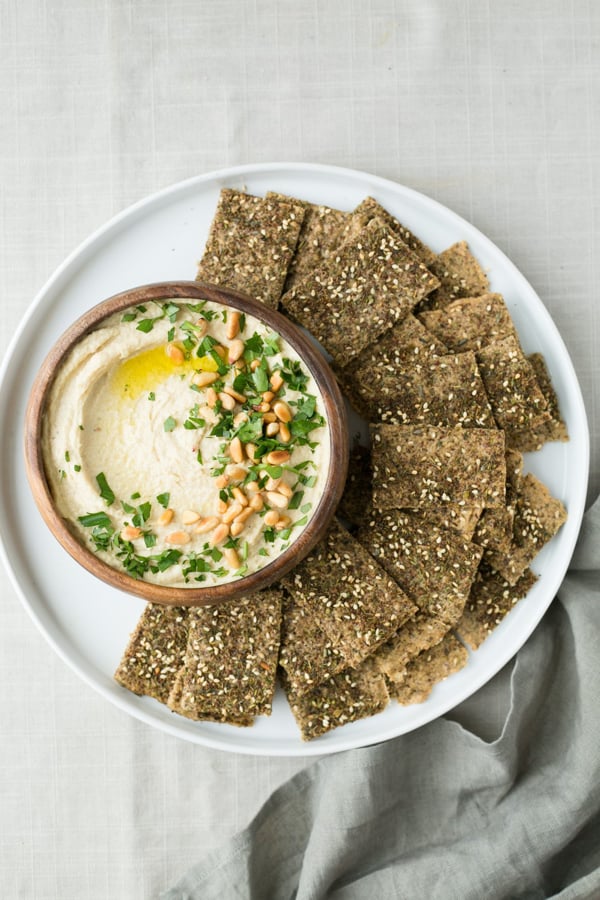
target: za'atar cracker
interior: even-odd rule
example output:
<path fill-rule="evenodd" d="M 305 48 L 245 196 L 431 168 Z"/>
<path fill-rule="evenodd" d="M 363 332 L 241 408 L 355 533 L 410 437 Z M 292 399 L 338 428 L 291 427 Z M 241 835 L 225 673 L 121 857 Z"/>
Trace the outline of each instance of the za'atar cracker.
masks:
<path fill-rule="evenodd" d="M 367 225 L 372 219 L 377 218 L 384 222 L 391 230 L 398 234 L 400 238 L 421 260 L 427 268 L 436 258 L 436 254 L 397 219 L 392 215 L 376 200 L 372 197 L 367 197 L 355 208 L 342 230 L 342 238 Z"/>
<path fill-rule="evenodd" d="M 453 352 L 475 351 L 493 342 L 508 336 L 516 336 L 515 326 L 501 294 L 488 292 L 476 297 L 468 297 L 456 300 L 441 309 L 424 310 L 419 316 L 423 325 Z"/>
<path fill-rule="evenodd" d="M 391 697 L 397 700 L 401 705 L 408 705 L 425 701 L 435 686 L 465 666 L 468 661 L 468 651 L 451 633 L 444 637 L 442 641 L 432 648 L 424 651 L 408 664 L 405 676 L 402 682 L 388 684 Z"/>
<path fill-rule="evenodd" d="M 179 673 L 168 704 L 174 711 L 192 719 L 218 721 L 238 725 L 251 725 L 255 716 L 270 714 L 275 682 L 280 636 L 282 594 L 278 589 L 267 589 L 240 600 L 215 606 L 204 606 L 190 610 L 187 645 L 183 665 Z"/>
<path fill-rule="evenodd" d="M 496 429 L 381 424 L 371 426 L 373 473 L 373 505 L 380 510 L 435 507 L 458 503 L 467 506 L 502 506 L 505 499 L 505 445 L 503 432 Z"/>
<path fill-rule="evenodd" d="M 287 691 L 291 709 L 300 729 L 303 740 L 311 740 L 339 726 L 380 713 L 388 705 L 389 697 L 384 678 L 369 659 L 356 668 L 347 669 L 322 684 L 311 692 L 298 697 L 288 688 L 284 679 L 284 687 Z"/>
<path fill-rule="evenodd" d="M 342 240 L 342 229 L 349 218 L 350 214 L 337 209 L 304 201 L 273 192 L 268 192 L 265 197 L 301 204 L 304 210 L 304 215 L 296 247 L 287 272 L 283 293 L 288 291 L 317 268 L 325 263 Z"/>
<path fill-rule="evenodd" d="M 357 534 L 357 540 L 401 587 L 421 611 L 447 622 L 449 626 L 455 624 L 461 614 L 483 551 L 469 541 L 461 540 L 457 534 L 428 523 L 425 517 L 416 517 L 408 512 L 391 510 L 373 515 Z"/>
<path fill-rule="evenodd" d="M 483 560 L 477 573 L 461 618 L 456 626 L 457 634 L 473 649 L 477 649 L 481 644 L 504 619 L 518 601 L 525 597 L 537 580 L 537 576 L 527 567 L 512 585 L 490 566 L 488 562 Z"/>
<path fill-rule="evenodd" d="M 288 269 L 297 243 L 304 214 L 303 205 L 295 201 L 272 198 L 262 198 L 224 187 L 221 192 L 203 255 L 197 269 L 197 280 L 226 286 L 246 293 L 268 306 L 276 308 L 284 285 Z"/>
<path fill-rule="evenodd" d="M 423 305 L 427 308 L 438 308 L 446 306 L 454 300 L 461 297 L 473 297 L 486 293 L 489 289 L 489 282 L 486 274 L 477 260 L 471 252 L 466 241 L 461 241 L 454 244 L 445 250 L 433 261 L 429 263 L 429 268 L 438 277 L 441 287 L 431 295 Z"/>
<path fill-rule="evenodd" d="M 437 285 L 437 280 L 423 265 L 415 254 L 381 221 L 374 219 L 365 228 L 338 247 L 325 264 L 294 287 L 281 298 L 285 311 L 307 328 L 331 355 L 336 364 L 343 367 L 365 347 L 410 311 L 416 303 Z"/>
<path fill-rule="evenodd" d="M 387 682 L 400 683 L 406 678 L 407 664 L 422 652 L 438 644 L 450 630 L 451 626 L 441 619 L 423 612 L 419 612 L 401 626 L 396 634 L 370 657 L 377 668 L 386 678 Z"/>
<path fill-rule="evenodd" d="M 114 676 L 117 682 L 134 693 L 155 698 L 161 702 L 166 703 L 178 672 L 183 663 L 187 644 L 188 621 L 189 611 L 187 607 L 172 607 L 148 603 L 143 612 L 125 650 Z"/>
<path fill-rule="evenodd" d="M 297 696 L 306 693 L 347 667 L 346 660 L 336 643 L 322 627 L 320 617 L 315 614 L 314 605 L 295 601 L 292 596 L 285 596 L 283 606 L 282 636 L 278 663 L 285 673 L 286 683 L 291 691 Z"/>
<path fill-rule="evenodd" d="M 328 635 L 333 645 L 344 657 L 348 666 L 356 666 L 394 633 L 403 622 L 416 611 L 416 606 L 385 571 L 347 531 L 334 521 L 323 539 L 299 565 L 282 579 L 282 583 L 299 605 L 305 607 Z"/>

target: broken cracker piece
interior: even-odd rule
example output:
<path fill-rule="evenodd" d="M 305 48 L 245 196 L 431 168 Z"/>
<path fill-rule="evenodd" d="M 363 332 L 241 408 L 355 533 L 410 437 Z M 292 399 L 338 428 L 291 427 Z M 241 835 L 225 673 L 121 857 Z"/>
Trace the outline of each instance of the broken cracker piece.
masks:
<path fill-rule="evenodd" d="M 508 309 L 501 295 L 496 293 L 485 293 L 479 296 L 459 299 L 440 309 L 425 310 L 419 314 L 419 318 L 426 328 L 448 347 L 448 350 L 459 353 L 469 350 L 475 351 L 495 341 L 511 335 L 516 337 L 516 330 Z"/>
<path fill-rule="evenodd" d="M 399 684 L 390 684 L 390 696 L 395 699 L 402 705 L 409 705 L 423 702 L 428 698 L 436 684 L 444 681 L 447 677 L 463 668 L 468 663 L 468 652 L 462 644 L 452 635 L 448 634 L 442 641 L 432 648 L 423 652 L 408 664 L 404 680 Z"/>
<path fill-rule="evenodd" d="M 439 254 L 435 261 L 429 263 L 429 269 L 438 277 L 440 284 L 440 288 L 429 296 L 423 305 L 423 308 L 443 308 L 458 298 L 478 296 L 489 291 L 489 281 L 481 266 L 470 250 L 466 241 L 461 241 L 454 244 Z"/>
<path fill-rule="evenodd" d="M 438 644 L 452 627 L 442 620 L 426 613 L 420 612 L 403 624 L 396 634 L 387 642 L 380 647 L 370 658 L 378 669 L 386 678 L 387 682 L 400 683 L 404 680 L 408 663 L 422 652 Z"/>
<path fill-rule="evenodd" d="M 537 576 L 527 567 L 515 583 L 511 584 L 489 565 L 486 560 L 483 560 L 478 571 L 462 616 L 456 626 L 457 633 L 473 650 L 477 649 L 506 616 L 520 599 L 524 598 L 537 580 Z"/>

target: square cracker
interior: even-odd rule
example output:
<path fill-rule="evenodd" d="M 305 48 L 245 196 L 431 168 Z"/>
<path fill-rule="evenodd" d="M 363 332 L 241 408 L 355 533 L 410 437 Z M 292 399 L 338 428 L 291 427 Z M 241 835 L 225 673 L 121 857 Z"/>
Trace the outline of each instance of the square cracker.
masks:
<path fill-rule="evenodd" d="M 529 569 L 525 569 L 517 581 L 512 585 L 497 572 L 484 560 L 481 564 L 474 582 L 462 616 L 456 627 L 457 634 L 473 649 L 477 649 L 520 599 L 524 598 L 537 580 L 537 576 Z"/>
<path fill-rule="evenodd" d="M 435 685 L 443 681 L 450 675 L 462 669 L 468 661 L 468 652 L 462 644 L 452 635 L 448 634 L 442 641 L 432 648 L 423 652 L 408 664 L 405 677 L 401 683 L 390 685 L 390 696 L 403 705 L 407 705 L 424 702 L 431 693 Z"/>
<path fill-rule="evenodd" d="M 297 696 L 301 696 L 347 667 L 345 658 L 321 625 L 319 618 L 314 615 L 312 607 L 295 601 L 291 596 L 285 596 L 283 604 L 282 636 L 279 657 L 279 666 L 284 670 L 287 687 Z"/>
<path fill-rule="evenodd" d="M 504 433 L 496 429 L 381 424 L 371 425 L 373 473 L 373 505 L 380 510 L 411 508 L 443 507 L 447 504 L 488 507 L 504 505 L 506 476 Z"/>
<path fill-rule="evenodd" d="M 485 560 L 511 585 L 515 584 L 546 543 L 550 541 L 566 521 L 567 513 L 563 503 L 551 495 L 547 487 L 532 474 L 528 473 L 520 479 L 517 495 L 511 547 L 507 553 L 486 552 Z"/>
<path fill-rule="evenodd" d="M 427 524 L 439 527 L 455 532 L 463 537 L 464 541 L 471 541 L 483 511 L 481 507 L 475 506 L 463 506 L 457 504 L 447 504 L 440 508 L 430 507 L 419 509 L 400 510 L 411 513 L 414 518 L 420 518 Z"/>
<path fill-rule="evenodd" d="M 216 721 L 239 725 L 251 725 L 255 716 L 270 714 L 274 689 L 280 638 L 282 593 L 276 589 L 268 589 L 227 604 L 195 608 L 190 611 L 188 638 L 184 662 L 172 690 L 168 705 L 174 711 L 192 719 Z"/>
<path fill-rule="evenodd" d="M 379 648 L 370 658 L 376 667 L 386 678 L 386 682 L 400 683 L 405 679 L 408 663 L 422 652 L 438 644 L 450 630 L 451 626 L 441 619 L 420 612 L 402 625 L 397 634 Z"/>
<path fill-rule="evenodd" d="M 445 307 L 440 309 L 425 310 L 419 314 L 419 318 L 426 328 L 448 347 L 452 352 L 463 352 L 469 350 L 478 350 L 490 343 L 511 335 L 516 336 L 514 324 L 502 296 L 496 293 L 486 293 L 476 297 L 468 297 L 456 300 Z"/>
<path fill-rule="evenodd" d="M 436 275 L 440 283 L 440 288 L 431 295 L 423 305 L 423 308 L 442 308 L 458 298 L 478 296 L 489 291 L 489 282 L 487 276 L 464 240 L 454 244 L 442 252 L 429 266 L 430 270 Z"/>
<path fill-rule="evenodd" d="M 430 333 L 414 315 L 408 313 L 373 343 L 367 347 L 346 366 L 337 372 L 338 380 L 353 406 L 364 417 L 368 419 L 374 396 L 394 391 L 395 372 L 409 360 L 418 363 L 447 353 L 447 349 L 434 335 Z"/>
<path fill-rule="evenodd" d="M 282 297 L 282 305 L 289 314 L 306 327 L 331 355 L 337 365 L 343 367 L 365 347 L 410 311 L 416 303 L 437 285 L 437 280 L 422 264 L 419 259 L 393 232 L 377 219 L 373 219 L 366 227 L 337 248 L 325 265 L 306 277 Z"/>
<path fill-rule="evenodd" d="M 292 712 L 299 726 L 303 740 L 307 741 L 313 739 L 338 727 L 379 713 L 388 705 L 389 696 L 383 676 L 374 668 L 369 659 L 358 667 L 345 670 L 307 694 L 298 697 L 287 688 L 288 698 Z"/>
<path fill-rule="evenodd" d="M 358 531 L 357 539 L 361 544 L 399 585 L 421 611 L 447 623 L 449 627 L 455 624 L 461 615 L 483 552 L 481 548 L 460 538 L 457 534 L 431 524 L 425 517 L 416 517 L 406 510 L 401 512 L 392 510 L 373 515 L 369 522 Z"/>
<path fill-rule="evenodd" d="M 134 693 L 155 698 L 161 702 L 166 703 L 177 674 L 183 663 L 187 642 L 189 609 L 185 607 L 172 607 L 148 603 L 143 612 L 125 650 L 114 676 L 117 682 Z"/>
<path fill-rule="evenodd" d="M 522 352 L 519 342 L 515 336 L 509 336 L 488 345 L 477 352 L 477 360 L 496 422 L 506 432 L 506 445 L 520 451 L 525 449 L 523 445 L 533 431 L 550 421 L 547 402 L 537 380 L 535 371 Z"/>
<path fill-rule="evenodd" d="M 327 634 L 334 648 L 342 654 L 348 667 L 355 667 L 381 644 L 394 634 L 402 623 L 416 611 L 416 607 L 396 583 L 352 536 L 334 520 L 323 539 L 293 571 L 284 577 L 282 583 L 297 603 L 307 611 Z"/>
<path fill-rule="evenodd" d="M 450 426 L 459 425 L 468 428 L 496 426 L 474 354 L 470 352 L 420 358 L 410 351 L 395 356 L 387 365 L 373 370 L 359 379 L 353 379 L 348 392 L 351 400 L 358 395 L 358 411 L 364 411 L 369 421 L 401 425 L 419 425 Z"/>
<path fill-rule="evenodd" d="M 287 273 L 297 242 L 305 210 L 298 201 L 261 198 L 224 187 L 221 192 L 203 255 L 197 269 L 197 280 L 220 284 L 246 293 L 268 306 L 276 308 L 282 292 Z"/>
<path fill-rule="evenodd" d="M 273 192 L 268 192 L 265 197 L 301 204 L 304 209 L 304 216 L 294 254 L 289 266 L 283 292 L 287 292 L 327 261 L 342 240 L 342 231 L 351 214 L 337 209 L 304 201 Z"/>
<path fill-rule="evenodd" d="M 372 197 L 366 197 L 355 209 L 346 223 L 342 231 L 342 237 L 346 237 L 358 228 L 366 226 L 373 218 L 378 218 L 382 221 L 393 231 L 398 234 L 400 238 L 421 260 L 425 266 L 429 267 L 437 258 L 435 253 L 392 215 L 377 201 Z"/>

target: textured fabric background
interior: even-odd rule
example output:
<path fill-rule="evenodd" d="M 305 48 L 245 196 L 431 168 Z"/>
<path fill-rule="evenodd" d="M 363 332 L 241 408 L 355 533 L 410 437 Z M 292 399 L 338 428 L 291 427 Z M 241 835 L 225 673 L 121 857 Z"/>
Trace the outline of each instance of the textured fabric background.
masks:
<path fill-rule="evenodd" d="M 591 499 L 600 487 L 600 315 L 597 299 L 600 251 L 600 6 L 588 0 L 327 0 L 299 4 L 290 0 L 103 0 L 0 0 L 0 345 L 4 351 L 26 307 L 60 261 L 93 230 L 125 206 L 175 181 L 233 163 L 286 160 L 324 162 L 364 169 L 424 191 L 472 221 L 507 253 L 539 292 L 567 343 L 585 395 L 592 436 Z M 116 711 L 77 680 L 40 637 L 21 608 L 5 577 L 0 583 L 0 896 L 10 898 L 155 898 L 203 854 L 245 826 L 274 789 L 306 763 L 219 755 L 160 734 Z M 506 671 L 454 715 L 479 734 L 495 735 L 509 703 Z"/>

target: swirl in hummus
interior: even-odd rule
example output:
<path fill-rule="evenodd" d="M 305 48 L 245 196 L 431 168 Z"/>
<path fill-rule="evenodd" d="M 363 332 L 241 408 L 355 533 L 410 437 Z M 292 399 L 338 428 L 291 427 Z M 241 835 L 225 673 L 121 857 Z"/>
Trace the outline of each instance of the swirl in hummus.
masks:
<path fill-rule="evenodd" d="M 153 583 L 178 587 L 222 584 L 263 568 L 292 543 L 311 519 L 323 490 L 329 464 L 329 443 L 322 399 L 314 379 L 292 346 L 258 319 L 210 301 L 166 300 L 128 309 L 113 316 L 79 342 L 63 362 L 51 389 L 42 437 L 45 470 L 59 511 L 72 525 L 79 537 L 110 565 Z"/>

